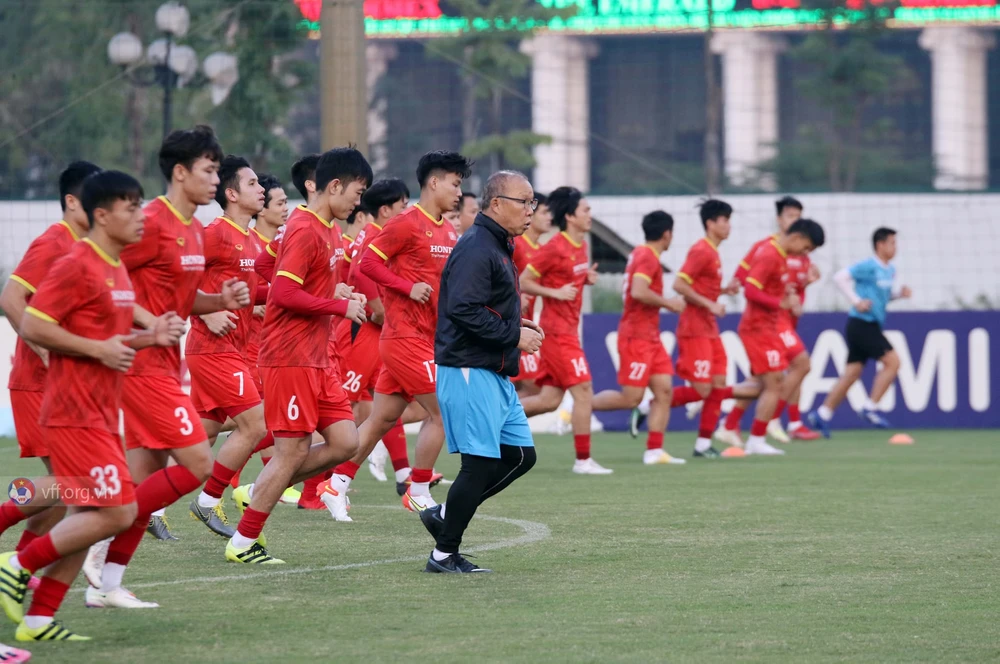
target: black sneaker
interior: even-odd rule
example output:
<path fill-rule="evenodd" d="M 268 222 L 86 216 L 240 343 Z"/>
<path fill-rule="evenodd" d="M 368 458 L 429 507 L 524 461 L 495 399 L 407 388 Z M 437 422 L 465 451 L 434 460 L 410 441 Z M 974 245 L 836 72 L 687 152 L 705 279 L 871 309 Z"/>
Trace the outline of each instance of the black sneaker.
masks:
<path fill-rule="evenodd" d="M 444 519 L 440 516 L 441 508 L 441 504 L 434 507 L 420 511 L 419 516 L 424 526 L 434 539 L 436 544 L 444 528 Z"/>
<path fill-rule="evenodd" d="M 155 538 L 162 541 L 177 541 L 180 539 L 172 534 L 165 516 L 151 516 L 147 528 L 147 532 Z"/>
<path fill-rule="evenodd" d="M 631 411 L 629 423 L 629 431 L 632 438 L 637 438 L 639 434 L 639 429 L 646 420 L 646 416 L 640 412 L 638 408 L 635 408 Z"/>
<path fill-rule="evenodd" d="M 709 447 L 706 451 L 702 452 L 695 450 L 692 456 L 695 458 L 700 458 L 717 459 L 722 457 L 721 453 L 713 447 Z"/>
<path fill-rule="evenodd" d="M 431 553 L 424 571 L 428 573 L 493 573 L 490 569 L 481 568 L 465 559 L 460 553 L 455 553 L 443 561 L 435 561 Z"/>

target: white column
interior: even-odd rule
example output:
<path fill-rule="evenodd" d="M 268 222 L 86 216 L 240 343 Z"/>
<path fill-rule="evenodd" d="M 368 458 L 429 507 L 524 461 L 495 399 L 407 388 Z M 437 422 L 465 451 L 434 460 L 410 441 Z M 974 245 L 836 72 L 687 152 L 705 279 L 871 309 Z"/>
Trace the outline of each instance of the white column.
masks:
<path fill-rule="evenodd" d="M 367 120 L 367 129 L 370 163 L 375 174 L 384 173 L 389 164 L 387 140 L 388 136 L 387 101 L 385 97 L 373 104 L 377 84 L 387 71 L 389 64 L 398 54 L 398 49 L 394 44 L 383 42 L 369 42 L 366 46 L 366 80 L 368 105 Z"/>
<path fill-rule="evenodd" d="M 570 185 L 586 191 L 590 184 L 589 105 L 589 59 L 597 55 L 597 47 L 593 42 L 577 37 L 544 33 L 522 43 L 521 50 L 532 57 L 532 132 L 552 137 L 552 144 L 537 146 L 534 151 L 536 162 L 533 185 L 540 191 L 547 193 L 559 186 Z"/>
<path fill-rule="evenodd" d="M 773 157 L 778 139 L 778 111 L 777 56 L 787 45 L 782 38 L 746 31 L 727 31 L 714 34 L 712 42 L 712 51 L 722 56 L 722 77 L 725 162 L 724 166 L 727 177 L 735 184 L 740 185 L 753 181 L 766 189 L 774 189 L 773 178 L 756 179 L 755 165 Z"/>
<path fill-rule="evenodd" d="M 995 47 L 995 39 L 992 34 L 971 28 L 957 27 L 935 27 L 923 29 L 919 40 L 920 46 L 930 52 L 932 67 L 932 144 L 936 168 L 935 189 L 984 190 L 988 184 L 987 51 Z"/>

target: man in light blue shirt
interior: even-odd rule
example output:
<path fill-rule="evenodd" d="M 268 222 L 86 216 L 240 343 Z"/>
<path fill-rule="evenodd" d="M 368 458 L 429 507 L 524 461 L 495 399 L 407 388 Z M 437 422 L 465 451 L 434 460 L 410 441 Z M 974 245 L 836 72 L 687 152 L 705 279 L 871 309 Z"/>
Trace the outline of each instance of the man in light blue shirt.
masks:
<path fill-rule="evenodd" d="M 860 377 L 867 360 L 879 361 L 883 367 L 877 373 L 870 396 L 858 414 L 865 421 L 879 428 L 888 428 L 889 422 L 877 411 L 877 404 L 895 380 L 899 367 L 899 359 L 883 332 L 888 302 L 895 299 L 911 297 L 910 288 L 896 284 L 896 269 L 890 262 L 896 254 L 896 230 L 880 226 L 875 232 L 872 239 L 875 255 L 840 271 L 834 277 L 835 282 L 851 303 L 845 334 L 848 347 L 848 359 L 845 371 L 822 405 L 806 417 L 811 428 L 820 430 L 826 438 L 830 438 L 830 422 L 834 411 L 845 398 L 849 389 Z"/>

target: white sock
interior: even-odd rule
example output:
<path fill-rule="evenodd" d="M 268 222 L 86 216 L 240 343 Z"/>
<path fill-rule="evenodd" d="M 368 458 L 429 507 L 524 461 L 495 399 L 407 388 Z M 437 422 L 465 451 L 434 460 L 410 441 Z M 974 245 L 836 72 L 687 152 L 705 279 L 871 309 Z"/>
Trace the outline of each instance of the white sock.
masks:
<path fill-rule="evenodd" d="M 253 498 L 254 492 L 255 484 L 250 484 L 248 488 L 248 493 L 249 497 Z"/>
<path fill-rule="evenodd" d="M 708 438 L 698 437 L 695 444 L 695 450 L 702 453 L 706 451 L 711 448 L 712 441 Z"/>
<path fill-rule="evenodd" d="M 637 408 L 641 414 L 648 415 L 650 408 L 650 404 L 653 398 L 652 392 L 647 390 L 645 393 L 643 398 Z"/>
<path fill-rule="evenodd" d="M 395 471 L 395 482 L 403 482 L 410 476 L 411 472 L 411 468 L 408 467 Z"/>
<path fill-rule="evenodd" d="M 38 616 L 26 615 L 24 618 L 24 622 L 29 629 L 38 629 L 43 627 L 53 621 L 53 616 Z"/>
<path fill-rule="evenodd" d="M 446 503 L 441 503 L 440 506 L 440 516 L 443 520 L 444 519 L 446 510 Z"/>
<path fill-rule="evenodd" d="M 833 411 L 825 405 L 819 407 L 817 413 L 820 418 L 825 421 L 830 421 L 833 415 Z"/>
<path fill-rule="evenodd" d="M 766 440 L 764 436 L 750 436 L 747 442 L 746 447 L 752 447 L 760 445 L 767 445 Z"/>
<path fill-rule="evenodd" d="M 17 553 L 9 559 L 9 563 L 14 570 L 19 572 L 23 570 L 23 567 L 20 562 Z"/>
<path fill-rule="evenodd" d="M 197 501 L 199 506 L 203 508 L 212 509 L 216 507 L 221 501 L 221 499 L 209 495 L 202 491 L 198 497 Z"/>
<path fill-rule="evenodd" d="M 165 514 L 165 508 L 159 510 L 157 510 L 152 513 L 151 516 L 159 517 L 163 517 Z"/>
<path fill-rule="evenodd" d="M 869 398 L 867 398 L 863 408 L 866 410 L 870 410 L 874 411 L 878 409 L 877 404 Z"/>
<path fill-rule="evenodd" d="M 237 531 L 233 536 L 231 541 L 236 548 L 242 549 L 247 547 L 251 545 L 255 540 L 244 536 Z"/>
<path fill-rule="evenodd" d="M 102 573 L 101 585 L 100 592 L 105 593 L 109 592 L 117 588 L 121 587 L 126 566 L 114 563 L 105 563 Z"/>
<path fill-rule="evenodd" d="M 337 491 L 340 496 L 345 496 L 347 491 L 350 487 L 351 479 L 349 476 L 342 474 L 334 473 L 329 480 L 330 487 Z"/>
<path fill-rule="evenodd" d="M 410 484 L 410 495 L 413 496 L 430 497 L 429 482 L 419 483 L 414 482 Z"/>
<path fill-rule="evenodd" d="M 790 432 L 795 431 L 802 427 L 803 425 L 801 421 L 790 421 L 787 430 Z"/>
<path fill-rule="evenodd" d="M 432 552 L 432 556 L 435 561 L 441 562 L 448 559 L 452 554 L 442 552 L 435 548 Z"/>

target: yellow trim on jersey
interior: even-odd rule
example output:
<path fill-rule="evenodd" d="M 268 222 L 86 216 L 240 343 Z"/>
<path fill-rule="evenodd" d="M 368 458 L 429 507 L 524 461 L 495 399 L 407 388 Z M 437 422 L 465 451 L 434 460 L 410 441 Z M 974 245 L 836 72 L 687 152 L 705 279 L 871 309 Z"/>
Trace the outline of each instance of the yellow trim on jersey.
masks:
<path fill-rule="evenodd" d="M 187 219 L 172 205 L 165 195 L 162 195 L 157 197 L 159 201 L 160 199 L 168 208 L 183 224 L 187 226 L 191 224 L 194 218 Z"/>
<path fill-rule="evenodd" d="M 252 229 L 257 236 L 261 240 L 265 243 L 265 246 L 271 242 L 272 238 L 268 238 L 261 233 L 255 226 L 253 229 Z"/>
<path fill-rule="evenodd" d="M 351 263 L 352 261 L 351 257 L 346 254 L 346 251 L 344 257 L 343 255 L 343 260 L 346 262 Z"/>
<path fill-rule="evenodd" d="M 373 244 L 369 244 L 368 248 L 372 250 L 373 251 L 384 260 L 388 260 L 388 257 L 380 250 Z"/>
<path fill-rule="evenodd" d="M 275 276 L 283 276 L 288 278 L 300 284 L 300 285 L 304 285 L 304 280 L 296 275 L 290 272 L 283 270 L 277 272 Z"/>
<path fill-rule="evenodd" d="M 49 322 L 58 324 L 57 320 L 47 314 L 46 314 L 31 306 L 27 306 L 25 309 L 25 313 L 30 314 L 42 320 Z"/>
<path fill-rule="evenodd" d="M 754 278 L 749 278 L 749 277 L 745 280 L 749 283 L 757 287 L 758 289 L 763 290 L 763 286 L 762 285 L 759 281 Z"/>
<path fill-rule="evenodd" d="M 222 214 L 219 218 L 225 221 L 245 236 L 249 236 L 249 229 L 244 229 L 238 224 L 233 220 Z"/>
<path fill-rule="evenodd" d="M 707 236 L 703 238 L 708 245 L 714 250 L 718 253 L 718 249 L 717 245 L 713 243 L 711 239 Z"/>
<path fill-rule="evenodd" d="M 648 275 L 641 273 L 636 273 L 632 276 L 637 277 L 641 277 L 645 279 L 651 284 L 653 283 L 653 278 Z"/>
<path fill-rule="evenodd" d="M 28 290 L 31 294 L 35 293 L 37 289 L 31 284 L 26 280 L 22 278 L 15 274 L 10 275 L 10 280 L 14 281 L 20 284 Z"/>
<path fill-rule="evenodd" d="M 370 222 L 370 225 L 375 227 L 376 229 L 380 231 L 383 227 L 374 222 Z"/>
<path fill-rule="evenodd" d="M 84 238 L 83 242 L 87 244 L 106 262 L 113 267 L 120 267 L 120 261 L 113 258 L 108 254 L 92 240 L 89 238 Z"/>
<path fill-rule="evenodd" d="M 659 259 L 661 252 L 658 252 L 655 248 L 648 244 L 644 244 L 643 246 L 649 249 L 654 255 L 657 259 L 659 262 Z"/>
<path fill-rule="evenodd" d="M 440 226 L 444 223 L 444 219 L 436 220 L 425 210 L 418 203 L 413 206 L 419 210 L 429 219 L 436 225 Z"/>
<path fill-rule="evenodd" d="M 273 258 L 277 259 L 277 254 L 271 249 L 270 244 L 270 240 L 268 244 L 269 245 L 264 246 L 268 254 L 270 254 Z"/>
<path fill-rule="evenodd" d="M 749 270 L 751 266 L 745 261 L 741 261 L 740 264 L 741 267 L 745 269 Z"/>
<path fill-rule="evenodd" d="M 528 243 L 529 247 L 536 250 L 540 247 L 540 244 L 536 243 L 534 243 L 526 234 L 521 236 L 524 240 L 524 241 Z"/>
<path fill-rule="evenodd" d="M 677 272 L 677 276 L 685 281 L 690 284 L 693 285 L 693 281 L 692 277 L 691 277 L 685 273 L 681 272 Z"/>
<path fill-rule="evenodd" d="M 778 251 L 782 258 L 787 258 L 787 254 L 785 250 L 781 247 L 775 239 L 771 239 L 771 243 Z"/>
<path fill-rule="evenodd" d="M 541 273 L 532 265 L 530 264 L 526 266 L 526 269 L 531 271 L 536 277 L 542 277 Z"/>
<path fill-rule="evenodd" d="M 308 209 L 305 205 L 301 204 L 296 207 L 302 210 L 311 214 L 328 228 L 332 228 L 333 223 L 324 219 L 317 214 L 313 210 Z"/>
<path fill-rule="evenodd" d="M 356 239 L 346 234 L 342 234 L 342 237 L 352 242 Z"/>
<path fill-rule="evenodd" d="M 64 226 L 69 232 L 75 241 L 79 241 L 81 239 L 78 235 L 73 227 L 69 223 L 62 219 L 58 224 Z"/>
<path fill-rule="evenodd" d="M 583 243 L 577 244 L 572 238 L 566 231 L 562 231 L 560 234 L 566 238 L 570 243 L 570 244 L 576 248 L 581 248 Z"/>

